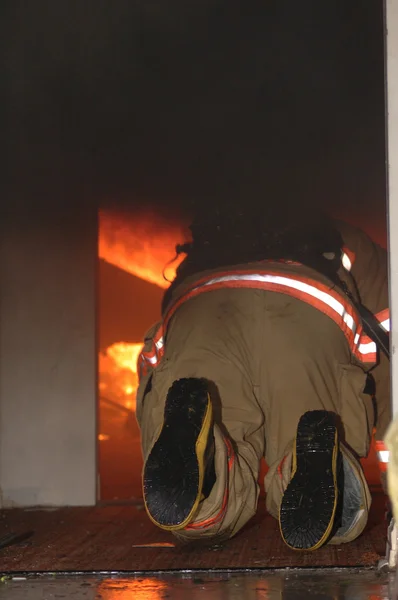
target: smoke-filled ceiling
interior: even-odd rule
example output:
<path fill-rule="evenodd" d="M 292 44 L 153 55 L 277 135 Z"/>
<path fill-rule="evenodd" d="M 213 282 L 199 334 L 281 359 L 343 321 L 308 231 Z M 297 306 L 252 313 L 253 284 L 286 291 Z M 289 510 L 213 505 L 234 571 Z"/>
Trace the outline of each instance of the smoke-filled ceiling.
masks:
<path fill-rule="evenodd" d="M 292 196 L 301 188 L 328 206 L 345 206 L 368 213 L 384 211 L 383 38 L 382 4 L 376 0 L 282 2 L 221 0 L 119 1 L 57 2 L 12 0 L 6 7 L 3 21 L 8 81 L 8 137 L 11 177 L 19 178 L 18 189 L 43 202 L 70 202 L 96 198 L 104 208 L 161 209 L 165 214 L 190 213 L 192 201 L 207 206 L 217 197 L 245 199 L 258 205 L 272 201 L 273 189 Z"/>

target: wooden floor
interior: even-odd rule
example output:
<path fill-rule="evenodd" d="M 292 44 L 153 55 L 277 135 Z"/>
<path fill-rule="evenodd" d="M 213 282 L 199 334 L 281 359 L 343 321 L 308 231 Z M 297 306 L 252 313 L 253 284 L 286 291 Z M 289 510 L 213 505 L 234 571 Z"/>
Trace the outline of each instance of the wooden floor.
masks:
<path fill-rule="evenodd" d="M 0 572 L 113 571 L 148 571 L 194 569 L 215 569 L 305 567 L 370 567 L 376 565 L 380 557 L 384 555 L 386 527 L 383 517 L 385 498 L 376 493 L 367 529 L 363 535 L 353 543 L 338 547 L 327 546 L 313 553 L 291 551 L 282 542 L 276 521 L 260 507 L 258 514 L 238 535 L 223 546 L 214 548 L 178 546 L 172 535 L 159 530 L 150 523 L 141 504 L 104 506 L 92 508 L 68 508 L 52 510 L 11 509 L 0 511 L 0 537 L 10 534 L 31 534 L 24 541 L 0 550 Z"/>

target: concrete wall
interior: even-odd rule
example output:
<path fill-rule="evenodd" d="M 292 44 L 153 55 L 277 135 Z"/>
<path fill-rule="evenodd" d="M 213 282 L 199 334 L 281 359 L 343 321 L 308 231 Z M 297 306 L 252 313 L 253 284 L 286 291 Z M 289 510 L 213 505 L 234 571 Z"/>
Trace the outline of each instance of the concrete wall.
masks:
<path fill-rule="evenodd" d="M 387 34 L 386 43 L 387 65 L 387 104 L 388 116 L 387 120 L 388 132 L 388 179 L 389 193 L 388 210 L 389 232 L 390 266 L 390 290 L 391 298 L 390 302 L 392 317 L 391 341 L 392 355 L 391 365 L 392 373 L 392 385 L 393 407 L 394 414 L 398 415 L 398 356 L 396 352 L 398 341 L 398 4 L 397 0 L 386 0 L 386 20 Z"/>
<path fill-rule="evenodd" d="M 39 208 L 33 211 L 26 206 L 3 217 L 1 222 L 0 309 L 0 480 L 1 502 L 2 506 L 55 505 L 90 505 L 96 502 L 96 287 L 97 241 L 96 211 L 75 209 L 71 215 L 64 211 Z"/>

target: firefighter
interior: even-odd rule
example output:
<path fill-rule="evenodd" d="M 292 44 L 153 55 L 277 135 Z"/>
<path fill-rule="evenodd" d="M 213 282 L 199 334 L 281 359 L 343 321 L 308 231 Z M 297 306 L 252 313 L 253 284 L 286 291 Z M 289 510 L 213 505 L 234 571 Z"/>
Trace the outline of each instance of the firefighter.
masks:
<path fill-rule="evenodd" d="M 265 481 L 267 511 L 278 520 L 283 541 L 293 550 L 316 550 L 326 543 L 337 544 L 352 541 L 360 535 L 366 525 L 371 498 L 359 459 L 368 455 L 373 430 L 381 443 L 390 420 L 389 363 L 365 325 L 359 307 L 365 307 L 383 333 L 389 330 L 386 252 L 359 229 L 312 211 L 283 211 L 260 218 L 227 208 L 195 219 L 191 226 L 193 241 L 179 249 L 187 254 L 164 297 L 161 320 L 148 331 L 139 361 L 140 383 L 137 396 L 137 418 L 141 429 L 144 461 L 143 492 L 147 513 L 154 524 L 187 542 L 204 537 L 217 543 L 234 536 L 256 512 L 259 490 L 258 480 L 260 461 L 264 456 L 269 468 Z"/>

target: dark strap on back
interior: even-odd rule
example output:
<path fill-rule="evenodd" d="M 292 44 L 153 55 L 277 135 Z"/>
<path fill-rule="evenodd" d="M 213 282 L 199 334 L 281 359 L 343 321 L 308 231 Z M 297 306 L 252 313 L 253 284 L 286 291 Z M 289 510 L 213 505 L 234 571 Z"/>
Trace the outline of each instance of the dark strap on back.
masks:
<path fill-rule="evenodd" d="M 376 343 L 377 347 L 385 354 L 388 359 L 390 359 L 390 342 L 389 333 L 384 330 L 372 312 L 361 303 L 355 300 L 344 281 L 340 281 L 341 287 L 354 305 L 361 317 L 363 328 L 366 334 L 372 341 Z"/>
<path fill-rule="evenodd" d="M 371 311 L 361 304 L 357 303 L 356 307 L 361 317 L 365 333 L 375 342 L 378 348 L 385 354 L 388 359 L 390 359 L 390 347 L 389 333 L 384 330 Z"/>

